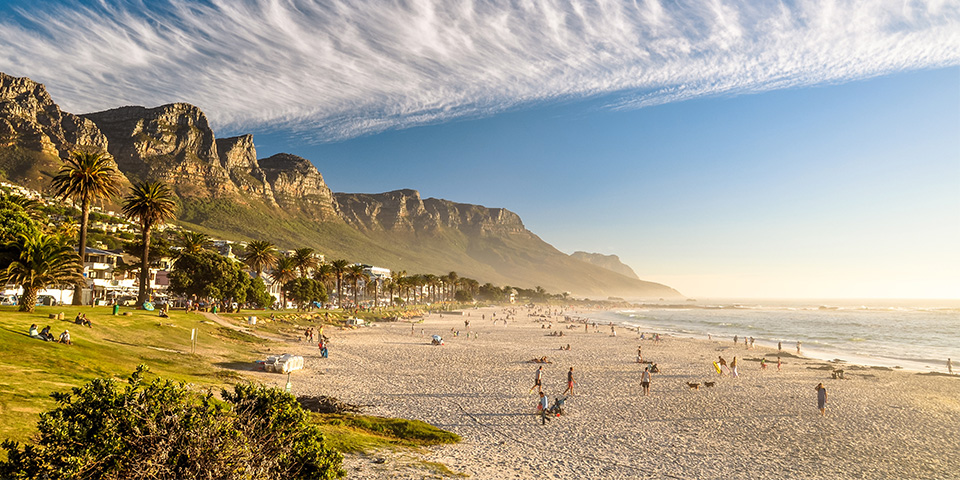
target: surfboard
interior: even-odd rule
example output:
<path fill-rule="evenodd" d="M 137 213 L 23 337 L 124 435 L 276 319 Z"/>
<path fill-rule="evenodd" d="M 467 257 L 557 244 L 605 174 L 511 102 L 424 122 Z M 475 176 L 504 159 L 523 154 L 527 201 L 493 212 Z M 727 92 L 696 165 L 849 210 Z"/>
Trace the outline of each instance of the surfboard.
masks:
<path fill-rule="evenodd" d="M 717 362 L 713 362 L 713 366 L 714 366 L 718 374 L 722 374 L 722 371 L 720 366 Z"/>

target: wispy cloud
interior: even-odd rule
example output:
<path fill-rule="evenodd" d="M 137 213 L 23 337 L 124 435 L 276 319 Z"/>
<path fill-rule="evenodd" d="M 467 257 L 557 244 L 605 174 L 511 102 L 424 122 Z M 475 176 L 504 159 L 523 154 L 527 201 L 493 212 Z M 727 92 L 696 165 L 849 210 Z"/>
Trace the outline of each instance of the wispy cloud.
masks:
<path fill-rule="evenodd" d="M 467 0 L 452 2 L 420 0 L 206 0 L 102 0 L 89 6 L 84 2 L 39 0 L 0 15 L 0 72 L 42 80 L 67 111 L 86 112 L 128 104 L 157 105 L 181 100 L 201 106 L 218 128 L 234 131 L 264 124 L 291 129 L 317 141 L 337 140 L 384 130 L 491 113 L 544 101 L 616 94 L 615 108 L 635 108 L 701 96 L 744 93 L 857 79 L 899 71 L 960 64 L 960 3 L 947 0 L 795 0 L 740 2 L 713 0 Z"/>

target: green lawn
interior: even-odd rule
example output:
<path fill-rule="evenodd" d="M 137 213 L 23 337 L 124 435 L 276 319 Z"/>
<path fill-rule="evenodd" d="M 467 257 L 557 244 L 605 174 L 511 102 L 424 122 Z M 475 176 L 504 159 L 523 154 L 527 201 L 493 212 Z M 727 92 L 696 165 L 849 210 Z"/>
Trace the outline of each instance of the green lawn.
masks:
<path fill-rule="evenodd" d="M 159 318 L 156 312 L 121 308 L 121 315 L 113 316 L 109 307 L 37 307 L 35 313 L 16 312 L 16 307 L 0 307 L 0 349 L 3 353 L 3 360 L 0 364 L 0 437 L 26 441 L 34 430 L 37 414 L 50 408 L 55 404 L 49 396 L 53 391 L 64 391 L 98 377 L 126 378 L 140 364 L 148 365 L 152 374 L 196 384 L 201 387 L 219 387 L 241 378 L 238 373 L 219 366 L 247 363 L 260 356 L 257 352 L 264 342 L 256 337 L 235 332 L 205 321 L 202 315 L 171 311 L 170 318 Z M 32 322 L 40 329 L 49 324 L 56 338 L 65 329 L 70 330 L 73 346 L 34 339 L 26 335 Z M 82 310 L 93 324 L 92 328 L 82 327 L 73 323 L 74 316 Z M 198 331 L 198 345 L 195 355 L 191 349 L 191 330 L 195 327 Z M 64 320 L 50 319 L 48 314 L 64 312 Z"/>
<path fill-rule="evenodd" d="M 3 357 L 0 363 L 0 439 L 30 441 L 35 433 L 38 414 L 54 407 L 50 394 L 56 391 L 65 391 L 99 377 L 127 378 L 141 363 L 151 368 L 147 378 L 158 376 L 187 382 L 200 389 L 215 389 L 244 380 L 242 373 L 256 359 L 266 356 L 271 342 L 209 322 L 201 314 L 170 311 L 170 318 L 160 318 L 156 313 L 122 307 L 118 316 L 112 315 L 112 307 L 38 307 L 34 313 L 17 312 L 15 307 L 2 306 L 0 310 L 0 351 Z M 333 447 L 347 452 L 366 451 L 381 448 L 411 447 L 460 441 L 458 436 L 419 421 L 352 415 L 313 415 Z M 277 321 L 260 323 L 256 330 L 277 334 L 298 332 L 294 325 L 320 325 L 323 313 L 317 315 L 278 313 Z M 70 330 L 73 346 L 34 339 L 26 335 L 32 322 L 41 329 L 48 324 L 56 338 L 65 329 Z M 270 315 L 252 311 L 224 316 L 239 325 L 250 314 L 266 320 Z M 93 328 L 78 326 L 72 321 L 81 310 L 92 321 Z M 198 329 L 197 352 L 191 351 L 191 329 Z M 335 311 L 329 320 L 336 322 L 351 315 Z M 361 319 L 376 320 L 376 315 L 362 312 Z M 64 320 L 50 319 L 49 314 L 64 313 Z"/>

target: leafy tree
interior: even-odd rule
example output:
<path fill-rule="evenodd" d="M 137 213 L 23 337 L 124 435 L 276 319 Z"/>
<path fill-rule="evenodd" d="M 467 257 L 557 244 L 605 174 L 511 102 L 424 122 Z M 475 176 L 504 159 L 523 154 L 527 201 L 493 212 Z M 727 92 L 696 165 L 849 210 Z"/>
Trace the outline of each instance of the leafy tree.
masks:
<path fill-rule="evenodd" d="M 268 267 L 274 264 L 277 259 L 278 252 L 274 244 L 267 241 L 254 241 L 247 244 L 242 255 L 242 259 L 245 264 L 255 272 L 257 277 L 261 276 L 263 271 Z"/>
<path fill-rule="evenodd" d="M 251 280 L 250 285 L 247 290 L 246 299 L 247 303 L 256 304 L 259 308 L 264 308 L 268 307 L 274 303 L 275 299 L 268 291 L 262 277 L 256 277 Z"/>
<path fill-rule="evenodd" d="M 176 253 L 171 242 L 161 235 L 159 235 L 150 239 L 149 254 L 149 265 L 154 266 L 164 257 L 175 257 Z M 125 242 L 122 246 L 124 253 L 140 259 L 144 251 L 144 245 L 141 239 L 136 239 L 132 241 Z"/>
<path fill-rule="evenodd" d="M 490 283 L 487 283 L 479 287 L 478 298 L 489 301 L 502 301 L 506 299 L 506 292 L 502 289 Z M 469 292 L 469 290 L 460 290 L 465 291 Z"/>
<path fill-rule="evenodd" d="M 313 278 L 296 278 L 285 283 L 283 288 L 289 298 L 298 304 L 298 310 L 308 310 L 314 302 L 324 303 L 327 299 L 327 294 L 326 289 L 322 282 L 314 279 Z"/>
<path fill-rule="evenodd" d="M 293 396 L 276 389 L 256 385 L 240 384 L 221 392 L 222 401 L 210 393 L 198 393 L 184 384 L 158 378 L 148 383 L 143 380 L 144 367 L 140 366 L 124 385 L 112 379 L 96 379 L 67 393 L 53 393 L 57 407 L 42 415 L 38 424 L 39 436 L 36 445 L 24 445 L 8 440 L 2 444 L 8 459 L 0 464 L 0 478 L 18 479 L 39 478 L 92 478 L 137 480 L 164 478 L 271 479 L 335 479 L 343 476 L 341 455 L 327 447 L 323 436 Z"/>
<path fill-rule="evenodd" d="M 78 255 L 58 237 L 44 235 L 38 232 L 20 236 L 19 241 L 12 245 L 16 254 L 14 258 L 0 274 L 0 283 L 10 282 L 21 286 L 24 292 L 19 302 L 18 311 L 33 312 L 35 307 L 39 291 L 52 285 L 77 284 L 82 282 L 81 267 Z"/>
<path fill-rule="evenodd" d="M 110 158 L 102 153 L 96 153 L 77 151 L 72 154 L 70 158 L 66 159 L 58 172 L 51 181 L 57 197 L 69 198 L 80 204 L 80 222 L 78 250 L 82 262 L 86 259 L 85 254 L 87 244 L 87 234 L 89 211 L 91 204 L 119 194 L 118 183 L 120 179 L 114 163 Z M 82 284 L 77 284 L 73 299 L 73 305 L 82 305 Z"/>
<path fill-rule="evenodd" d="M 454 299 L 459 302 L 464 302 L 464 303 L 473 301 L 473 297 L 468 291 L 464 290 L 457 290 L 454 296 Z"/>
<path fill-rule="evenodd" d="M 184 253 L 174 265 L 169 275 L 170 284 L 168 289 L 175 294 L 189 296 L 195 295 L 199 298 L 208 298 L 220 301 L 232 300 L 240 303 L 244 303 L 252 286 L 252 280 L 239 263 L 216 253 L 207 251 L 199 253 Z"/>
<path fill-rule="evenodd" d="M 141 182 L 131 187 L 130 193 L 125 197 L 122 209 L 123 213 L 132 219 L 139 221 L 141 228 L 142 253 L 137 304 L 141 305 L 148 300 L 149 278 L 149 257 L 151 230 L 154 226 L 165 223 L 175 217 L 176 204 L 172 190 L 164 184 L 159 182 Z"/>

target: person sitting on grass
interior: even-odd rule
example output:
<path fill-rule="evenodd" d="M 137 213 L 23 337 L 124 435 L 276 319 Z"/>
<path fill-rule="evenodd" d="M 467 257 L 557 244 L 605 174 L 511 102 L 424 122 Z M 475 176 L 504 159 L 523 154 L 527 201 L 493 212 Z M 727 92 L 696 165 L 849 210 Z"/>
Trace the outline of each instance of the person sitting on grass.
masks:
<path fill-rule="evenodd" d="M 42 339 L 40 335 L 38 330 L 38 326 L 36 324 L 32 324 L 29 330 L 29 336 L 33 338 Z"/>
<path fill-rule="evenodd" d="M 92 327 L 92 323 L 86 317 L 84 313 L 79 313 L 75 319 L 75 323 L 82 326 Z"/>
<path fill-rule="evenodd" d="M 72 345 L 72 343 L 69 332 L 70 331 L 66 330 L 60 335 L 59 342 L 60 343 L 70 345 Z"/>
<path fill-rule="evenodd" d="M 51 333 L 50 334 L 51 326 L 47 325 L 45 328 L 41 330 L 40 335 L 41 338 L 46 341 L 54 341 L 55 339 Z"/>

